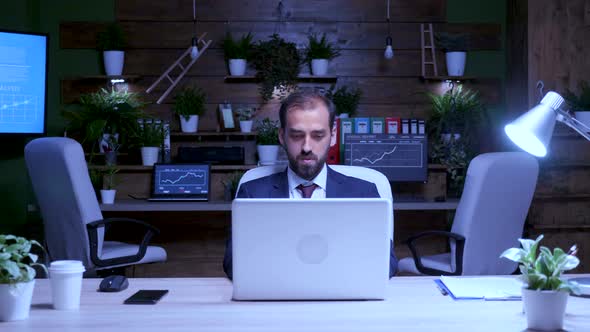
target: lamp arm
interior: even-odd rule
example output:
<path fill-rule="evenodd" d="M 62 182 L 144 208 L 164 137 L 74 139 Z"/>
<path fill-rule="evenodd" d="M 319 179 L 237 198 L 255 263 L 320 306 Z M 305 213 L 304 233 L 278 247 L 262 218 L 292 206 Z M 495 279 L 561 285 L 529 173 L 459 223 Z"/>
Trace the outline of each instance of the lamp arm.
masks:
<path fill-rule="evenodd" d="M 574 130 L 589 141 L 590 141 L 590 128 L 578 120 L 573 117 L 565 111 L 561 109 L 556 110 L 557 116 L 557 120 L 563 123 Z"/>

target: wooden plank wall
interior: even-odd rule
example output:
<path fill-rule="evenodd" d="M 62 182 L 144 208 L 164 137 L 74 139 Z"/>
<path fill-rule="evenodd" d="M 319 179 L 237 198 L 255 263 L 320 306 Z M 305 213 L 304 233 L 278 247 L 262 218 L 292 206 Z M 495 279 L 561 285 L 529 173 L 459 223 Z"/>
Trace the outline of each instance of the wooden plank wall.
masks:
<path fill-rule="evenodd" d="M 541 159 L 542 167 L 533 203 L 529 215 L 529 236 L 544 234 L 547 238 L 543 243 L 548 246 L 558 246 L 566 250 L 576 242 L 581 249 L 578 255 L 581 260 L 581 265 L 575 272 L 590 272 L 590 220 L 588 207 L 590 199 L 590 143 L 567 127 L 557 124 L 547 158 Z M 539 94 L 535 86 L 538 80 L 544 80 L 545 91 L 554 90 L 562 94 L 568 89 L 579 93 L 578 84 L 579 80 L 590 80 L 590 62 L 586 59 L 590 53 L 590 46 L 587 42 L 590 37 L 590 0 L 528 0 L 528 103 L 530 107 L 539 102 Z"/>

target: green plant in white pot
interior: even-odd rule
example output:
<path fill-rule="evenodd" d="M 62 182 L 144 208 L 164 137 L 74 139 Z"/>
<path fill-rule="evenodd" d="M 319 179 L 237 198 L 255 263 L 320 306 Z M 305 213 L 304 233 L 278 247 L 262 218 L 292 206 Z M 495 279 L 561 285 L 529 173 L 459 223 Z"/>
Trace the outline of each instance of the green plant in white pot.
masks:
<path fill-rule="evenodd" d="M 103 58 L 106 75 L 111 76 L 118 76 L 122 74 L 124 62 L 124 50 L 127 44 L 125 35 L 121 27 L 116 22 L 107 26 L 105 30 L 101 31 L 97 36 L 97 46 L 99 50 L 103 51 Z"/>
<path fill-rule="evenodd" d="M 266 118 L 258 123 L 256 140 L 257 144 L 257 149 L 260 165 L 271 165 L 275 164 L 278 158 L 279 149 L 280 147 L 278 134 L 279 130 L 278 121 L 273 121 L 268 118 Z"/>
<path fill-rule="evenodd" d="M 231 77 L 232 76 L 242 76 L 245 74 L 247 63 L 251 58 L 253 43 L 252 44 L 253 37 L 251 33 L 246 34 L 237 40 L 233 39 L 232 35 L 228 32 L 223 42 L 224 57 L 228 64 Z"/>
<path fill-rule="evenodd" d="M 441 48 L 445 52 L 446 58 L 447 72 L 449 76 L 463 76 L 464 74 L 468 44 L 468 35 L 461 33 L 438 32 L 435 36 L 437 47 Z"/>
<path fill-rule="evenodd" d="M 240 131 L 244 133 L 249 133 L 252 129 L 253 121 L 252 119 L 254 114 L 255 108 L 251 107 L 243 106 L 238 106 L 236 109 L 236 114 L 238 118 L 240 125 Z"/>
<path fill-rule="evenodd" d="M 101 200 L 103 204 L 113 204 L 115 199 L 116 194 L 115 183 L 115 174 L 120 170 L 116 166 L 112 165 L 107 165 L 103 172 L 103 189 L 100 190 L 101 196 Z"/>
<path fill-rule="evenodd" d="M 525 312 L 527 319 L 528 328 L 539 330 L 557 330 L 562 329 L 567 301 L 570 292 L 577 294 L 579 291 L 576 282 L 571 282 L 561 276 L 562 272 L 574 269 L 579 263 L 579 259 L 573 255 L 574 249 L 567 253 L 559 248 L 555 248 L 552 253 L 549 248 L 541 246 L 538 253 L 539 243 L 544 235 L 539 235 L 536 240 L 524 239 L 519 239 L 522 248 L 509 248 L 499 256 L 520 263 L 519 267 L 522 279 L 526 284 L 522 291 Z"/>
<path fill-rule="evenodd" d="M 13 235 L 0 235 L 0 321 L 22 320 L 28 318 L 29 314 L 35 280 L 36 273 L 33 267 L 38 265 L 47 273 L 46 267 L 42 264 L 37 262 L 38 256 L 30 252 L 32 247 L 36 246 L 43 250 L 43 248 L 36 240 L 28 240 L 22 237 L 17 237 Z"/>
<path fill-rule="evenodd" d="M 167 133 L 161 122 L 157 122 L 150 119 L 146 119 L 142 123 L 138 125 L 133 137 L 134 145 L 139 146 L 141 151 L 142 163 L 145 166 L 152 166 L 157 162 L 160 149 L 164 142 L 165 137 Z"/>
<path fill-rule="evenodd" d="M 333 44 L 328 41 L 325 33 L 320 37 L 317 35 L 313 34 L 308 37 L 308 45 L 305 51 L 305 61 L 311 65 L 311 73 L 315 76 L 323 76 L 327 74 L 329 63 L 329 61 L 339 56 L 340 52 Z"/>
<path fill-rule="evenodd" d="M 200 88 L 192 87 L 187 87 L 182 90 L 176 95 L 173 110 L 175 113 L 179 115 L 182 132 L 189 133 L 194 133 L 198 131 L 198 126 L 199 116 L 204 114 L 206 110 L 205 101 L 206 103 L 206 95 Z"/>
<path fill-rule="evenodd" d="M 587 81 L 581 80 L 578 85 L 579 89 L 579 94 L 577 95 L 573 92 L 567 89 L 563 96 L 567 102 L 567 104 L 571 111 L 573 111 L 577 120 L 581 122 L 586 126 L 590 127 L 590 86 Z"/>
<path fill-rule="evenodd" d="M 336 114 L 341 118 L 346 118 L 353 117 L 356 115 L 359 103 L 362 96 L 362 90 L 359 88 L 351 89 L 349 90 L 347 86 L 342 86 L 335 90 L 333 85 L 328 92 L 327 97 L 332 100 L 335 107 Z"/>

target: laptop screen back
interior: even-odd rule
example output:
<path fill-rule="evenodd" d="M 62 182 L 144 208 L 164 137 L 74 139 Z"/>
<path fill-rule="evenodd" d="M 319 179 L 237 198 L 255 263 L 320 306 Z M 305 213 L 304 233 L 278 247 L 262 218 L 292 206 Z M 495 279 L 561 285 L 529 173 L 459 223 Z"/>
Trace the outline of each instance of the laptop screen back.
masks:
<path fill-rule="evenodd" d="M 167 197 L 190 198 L 200 200 L 208 200 L 210 185 L 210 169 L 208 164 L 155 164 L 153 171 L 152 197 L 156 197 L 163 198 Z"/>

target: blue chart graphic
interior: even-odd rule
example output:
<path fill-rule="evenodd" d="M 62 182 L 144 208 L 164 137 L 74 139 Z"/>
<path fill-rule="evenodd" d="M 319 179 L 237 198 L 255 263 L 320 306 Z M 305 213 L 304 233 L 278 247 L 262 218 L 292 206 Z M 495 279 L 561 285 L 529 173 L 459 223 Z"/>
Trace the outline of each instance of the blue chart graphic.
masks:
<path fill-rule="evenodd" d="M 36 96 L 28 95 L 6 94 L 0 93 L 0 123 L 5 124 L 18 125 L 16 124 L 25 125 L 32 125 L 39 121 L 43 121 L 43 109 L 38 104 Z"/>
<path fill-rule="evenodd" d="M 346 134 L 345 139 L 344 163 L 347 165 L 360 166 L 376 169 L 386 175 L 390 181 L 427 181 L 427 146 L 426 137 L 422 135 L 364 134 Z"/>
<path fill-rule="evenodd" d="M 198 169 L 188 169 L 178 170 L 173 169 L 169 170 L 162 170 L 159 177 L 158 181 L 158 185 L 167 187 L 174 186 L 206 186 L 206 171 Z"/>

